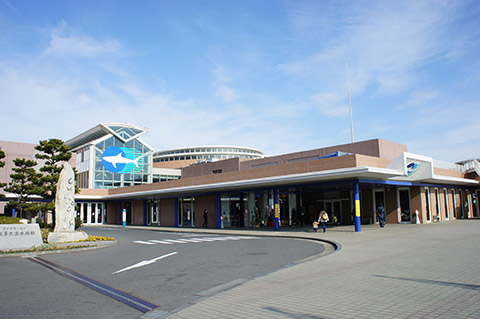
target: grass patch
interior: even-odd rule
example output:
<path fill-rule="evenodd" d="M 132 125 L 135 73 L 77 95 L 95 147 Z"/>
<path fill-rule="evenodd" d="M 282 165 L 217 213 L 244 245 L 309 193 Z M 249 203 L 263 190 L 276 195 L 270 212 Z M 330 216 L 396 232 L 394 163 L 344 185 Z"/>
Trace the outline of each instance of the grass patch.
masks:
<path fill-rule="evenodd" d="M 20 218 L 16 217 L 2 216 L 0 216 L 0 224 L 20 224 Z"/>

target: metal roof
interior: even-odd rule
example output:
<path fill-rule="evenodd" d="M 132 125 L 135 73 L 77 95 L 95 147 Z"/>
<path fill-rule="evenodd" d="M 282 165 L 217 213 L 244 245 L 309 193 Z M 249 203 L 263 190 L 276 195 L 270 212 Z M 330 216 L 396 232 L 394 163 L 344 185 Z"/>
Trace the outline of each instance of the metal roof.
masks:
<path fill-rule="evenodd" d="M 65 144 L 75 149 L 91 142 L 99 139 L 107 135 L 111 134 L 115 136 L 119 139 L 124 142 L 134 139 L 150 131 L 145 128 L 139 126 L 123 123 L 103 123 L 105 124 L 100 124 L 71 139 L 67 140 Z"/>

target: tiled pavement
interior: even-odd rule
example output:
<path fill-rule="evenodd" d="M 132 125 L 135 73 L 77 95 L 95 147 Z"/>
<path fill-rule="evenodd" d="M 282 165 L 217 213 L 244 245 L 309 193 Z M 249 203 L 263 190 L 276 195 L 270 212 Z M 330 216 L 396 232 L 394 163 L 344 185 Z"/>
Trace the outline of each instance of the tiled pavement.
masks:
<path fill-rule="evenodd" d="M 353 226 L 332 227 L 325 233 L 313 233 L 307 230 L 273 232 L 228 230 L 208 230 L 212 232 L 255 235 L 309 237 L 330 240 L 340 244 L 341 248 L 335 253 L 288 267 L 251 281 L 241 282 L 234 288 L 206 298 L 188 307 L 169 313 L 158 313 L 159 316 L 171 318 L 400 318 L 480 318 L 480 220 L 459 220 L 455 221 L 422 225 L 388 225 L 382 230 L 378 225 L 362 226 L 362 232 L 353 232 Z M 203 230 L 195 229 L 197 233 Z"/>

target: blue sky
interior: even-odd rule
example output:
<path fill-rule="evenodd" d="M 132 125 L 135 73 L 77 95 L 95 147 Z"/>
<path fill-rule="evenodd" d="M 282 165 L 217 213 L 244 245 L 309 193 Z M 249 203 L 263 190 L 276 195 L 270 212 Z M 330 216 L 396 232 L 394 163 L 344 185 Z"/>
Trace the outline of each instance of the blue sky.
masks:
<path fill-rule="evenodd" d="M 123 122 L 144 126 L 151 131 L 142 138 L 156 150 L 197 145 L 236 145 L 258 148 L 269 156 L 350 142 L 346 62 L 349 70 L 355 141 L 379 138 L 405 144 L 409 147 L 409 151 L 447 161 L 456 161 L 480 156 L 479 120 L 480 102 L 480 1 L 352 1 L 188 0 L 96 1 L 0 0 L 0 106 L 2 110 L 0 140 L 36 143 L 40 140 L 51 138 L 68 139 L 100 123 Z"/>

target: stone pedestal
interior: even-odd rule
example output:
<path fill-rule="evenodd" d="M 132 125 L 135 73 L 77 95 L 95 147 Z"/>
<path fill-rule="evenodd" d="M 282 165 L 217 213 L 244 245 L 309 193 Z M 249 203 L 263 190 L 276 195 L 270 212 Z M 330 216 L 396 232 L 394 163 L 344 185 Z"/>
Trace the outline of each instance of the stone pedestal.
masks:
<path fill-rule="evenodd" d="M 88 234 L 82 231 L 71 231 L 69 232 L 53 232 L 49 234 L 48 239 L 48 243 L 60 243 L 71 242 L 75 241 L 88 239 Z"/>
<path fill-rule="evenodd" d="M 88 235 L 82 231 L 75 231 L 75 198 L 74 194 L 75 190 L 75 175 L 73 169 L 68 163 L 64 163 L 64 166 L 60 174 L 57 187 L 55 206 L 56 215 L 55 228 L 54 232 L 49 234 L 48 239 L 48 243 L 59 243 L 83 240 L 87 239 Z"/>

